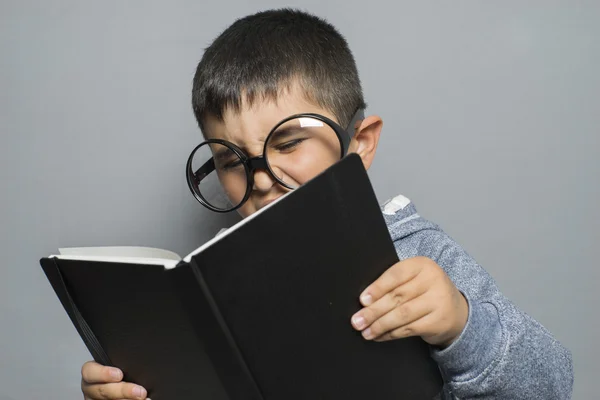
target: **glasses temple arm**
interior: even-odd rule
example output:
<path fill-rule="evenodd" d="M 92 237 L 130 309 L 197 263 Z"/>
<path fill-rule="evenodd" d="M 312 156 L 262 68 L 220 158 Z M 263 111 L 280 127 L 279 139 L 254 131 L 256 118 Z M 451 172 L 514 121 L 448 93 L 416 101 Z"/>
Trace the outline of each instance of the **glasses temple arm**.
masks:
<path fill-rule="evenodd" d="M 193 173 L 193 177 L 196 183 L 197 184 L 198 184 L 209 174 L 213 171 L 215 170 L 214 158 L 211 158 Z"/>
<path fill-rule="evenodd" d="M 364 110 L 365 112 L 364 108 L 359 108 L 355 113 L 352 119 L 348 125 L 346 129 L 346 131 L 350 137 L 351 139 L 354 135 L 356 130 L 356 125 L 358 121 L 362 121 L 365 117 Z"/>

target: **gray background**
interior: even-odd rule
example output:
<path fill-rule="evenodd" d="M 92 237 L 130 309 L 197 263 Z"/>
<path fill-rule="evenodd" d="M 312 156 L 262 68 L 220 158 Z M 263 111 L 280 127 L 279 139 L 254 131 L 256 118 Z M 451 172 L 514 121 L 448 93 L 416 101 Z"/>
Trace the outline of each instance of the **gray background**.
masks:
<path fill-rule="evenodd" d="M 329 2 L 306 0 L 290 4 L 326 16 L 346 35 L 357 58 L 370 111 L 381 115 L 386 123 L 378 154 L 370 175 L 381 201 L 400 192 L 412 198 L 425 216 L 439 223 L 488 269 L 511 299 L 551 330 L 574 353 L 576 377 L 575 399 L 590 399 L 597 395 L 599 274 L 596 253 L 599 239 L 600 123 L 599 37 L 600 3 L 595 1 L 395 2 L 386 0 Z M 201 140 L 189 104 L 191 78 L 204 47 L 235 18 L 259 10 L 284 4 L 274 1 L 183 2 L 122 1 L 13 1 L 0 4 L 0 168 L 2 186 L 0 214 L 2 266 L 0 270 L 0 399 L 79 399 L 79 368 L 88 355 L 36 261 L 61 246 L 94 245 L 148 245 L 187 253 L 234 219 L 224 220 L 205 212 L 188 193 L 182 172 L 187 153 Z"/>

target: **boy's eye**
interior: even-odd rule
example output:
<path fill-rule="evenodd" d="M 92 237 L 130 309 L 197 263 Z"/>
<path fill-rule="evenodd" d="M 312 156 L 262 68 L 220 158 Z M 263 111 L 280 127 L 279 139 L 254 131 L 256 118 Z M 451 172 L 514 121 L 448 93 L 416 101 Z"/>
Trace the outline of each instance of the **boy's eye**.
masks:
<path fill-rule="evenodd" d="M 234 159 L 224 161 L 220 164 L 218 168 L 221 170 L 225 170 L 225 171 L 233 169 L 242 165 L 242 161 L 238 158 L 234 158 Z"/>
<path fill-rule="evenodd" d="M 290 140 L 282 143 L 275 144 L 273 147 L 278 151 L 287 151 L 292 150 L 302 143 L 302 142 L 307 139 L 303 138 L 299 138 L 299 139 Z"/>

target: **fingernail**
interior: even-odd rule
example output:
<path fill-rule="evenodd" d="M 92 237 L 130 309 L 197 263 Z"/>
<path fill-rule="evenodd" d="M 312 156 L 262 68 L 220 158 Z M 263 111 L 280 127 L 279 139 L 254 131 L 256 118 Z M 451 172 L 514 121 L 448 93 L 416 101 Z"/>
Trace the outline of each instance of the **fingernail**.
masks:
<path fill-rule="evenodd" d="M 362 330 L 364 328 L 365 324 L 365 320 L 362 316 L 358 315 L 356 315 L 352 318 L 352 322 L 356 329 Z"/>
<path fill-rule="evenodd" d="M 146 390 L 143 387 L 139 386 L 135 386 L 132 391 L 134 396 L 138 398 L 145 398 L 146 394 Z"/>
<path fill-rule="evenodd" d="M 362 332 L 364 338 L 367 339 L 372 339 L 372 333 L 370 328 L 368 328 Z"/>
<path fill-rule="evenodd" d="M 366 293 L 362 295 L 361 295 L 360 299 L 361 303 L 365 306 L 369 306 L 372 302 L 372 297 L 370 294 Z"/>
<path fill-rule="evenodd" d="M 122 379 L 122 373 L 119 369 L 115 368 L 110 368 L 109 371 L 110 376 L 115 379 Z"/>

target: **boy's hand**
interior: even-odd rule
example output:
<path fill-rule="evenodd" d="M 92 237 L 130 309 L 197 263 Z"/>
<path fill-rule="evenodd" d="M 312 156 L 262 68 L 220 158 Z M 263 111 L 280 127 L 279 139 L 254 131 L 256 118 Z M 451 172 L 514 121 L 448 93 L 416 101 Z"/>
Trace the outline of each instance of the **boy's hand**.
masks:
<path fill-rule="evenodd" d="M 123 373 L 117 368 L 104 366 L 91 361 L 84 364 L 82 368 L 82 379 L 81 386 L 84 396 L 84 400 L 105 400 L 107 399 L 142 400 L 146 399 L 147 392 L 143 387 L 131 383 L 121 382 L 123 378 Z"/>
<path fill-rule="evenodd" d="M 360 301 L 366 307 L 352 316 L 352 324 L 368 340 L 382 341 L 414 336 L 420 336 L 431 345 L 447 347 L 457 339 L 466 324 L 468 316 L 468 305 L 466 300 L 440 266 L 427 257 L 416 257 L 397 263 L 385 272 L 361 294 Z"/>

